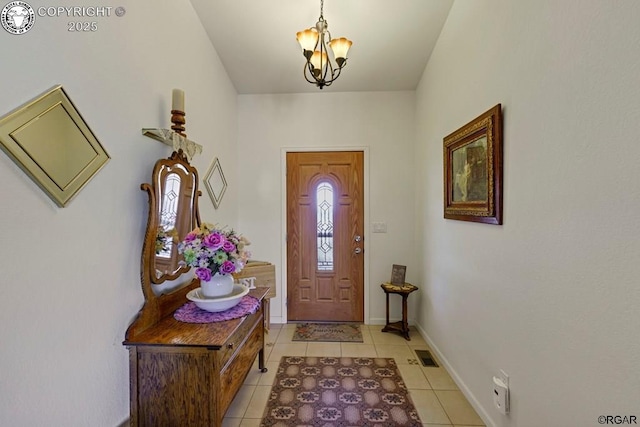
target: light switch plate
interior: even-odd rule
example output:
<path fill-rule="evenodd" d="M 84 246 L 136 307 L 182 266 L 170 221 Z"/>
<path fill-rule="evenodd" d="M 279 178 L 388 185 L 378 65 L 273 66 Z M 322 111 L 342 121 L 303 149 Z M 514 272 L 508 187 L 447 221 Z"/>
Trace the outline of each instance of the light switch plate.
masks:
<path fill-rule="evenodd" d="M 385 222 L 373 222 L 372 225 L 372 232 L 375 233 L 386 233 L 387 231 L 387 226 Z"/>

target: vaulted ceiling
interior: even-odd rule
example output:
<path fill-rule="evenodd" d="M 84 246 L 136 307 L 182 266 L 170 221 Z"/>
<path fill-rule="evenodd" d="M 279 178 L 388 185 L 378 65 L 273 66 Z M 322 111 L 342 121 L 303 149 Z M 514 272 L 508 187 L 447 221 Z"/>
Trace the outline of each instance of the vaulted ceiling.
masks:
<path fill-rule="evenodd" d="M 333 37 L 345 37 L 353 41 L 343 73 L 334 84 L 322 91 L 390 91 L 415 89 L 450 10 L 453 0 L 324 0 L 324 18 Z M 190 0 L 239 94 L 290 93 L 319 92 L 318 88 L 303 79 L 304 56 L 296 40 L 296 32 L 314 26 L 320 16 L 320 0 L 274 0 L 270 2 L 259 0 Z"/>

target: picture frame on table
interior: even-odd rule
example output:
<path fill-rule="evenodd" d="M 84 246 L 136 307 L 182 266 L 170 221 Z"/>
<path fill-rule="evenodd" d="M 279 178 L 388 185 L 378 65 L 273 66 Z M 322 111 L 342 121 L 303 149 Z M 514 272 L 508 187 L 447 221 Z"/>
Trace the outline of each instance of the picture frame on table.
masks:
<path fill-rule="evenodd" d="M 392 284 L 399 285 L 405 285 L 406 266 L 393 264 L 392 267 L 391 279 L 390 283 Z"/>

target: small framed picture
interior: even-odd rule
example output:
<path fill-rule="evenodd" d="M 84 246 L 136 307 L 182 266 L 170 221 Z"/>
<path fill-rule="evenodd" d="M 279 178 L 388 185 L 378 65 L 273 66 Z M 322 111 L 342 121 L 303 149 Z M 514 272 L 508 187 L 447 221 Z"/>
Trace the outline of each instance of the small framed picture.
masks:
<path fill-rule="evenodd" d="M 209 194 L 215 209 L 219 208 L 223 196 L 227 187 L 227 183 L 225 178 L 218 158 L 216 157 L 212 163 L 204 179 L 205 186 Z"/>
<path fill-rule="evenodd" d="M 392 284 L 401 285 L 403 285 L 405 282 L 406 266 L 393 264 L 392 268 L 391 281 Z"/>

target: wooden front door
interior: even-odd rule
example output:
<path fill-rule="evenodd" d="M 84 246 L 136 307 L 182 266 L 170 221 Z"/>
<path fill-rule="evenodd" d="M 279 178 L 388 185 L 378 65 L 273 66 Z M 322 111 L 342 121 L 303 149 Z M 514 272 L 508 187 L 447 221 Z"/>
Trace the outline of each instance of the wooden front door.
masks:
<path fill-rule="evenodd" d="M 364 289 L 363 226 L 364 220 L 363 152 L 287 152 L 287 318 L 293 321 L 345 321 L 362 322 L 364 318 Z"/>

